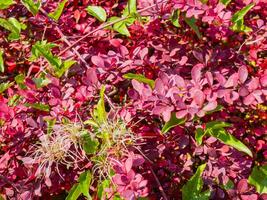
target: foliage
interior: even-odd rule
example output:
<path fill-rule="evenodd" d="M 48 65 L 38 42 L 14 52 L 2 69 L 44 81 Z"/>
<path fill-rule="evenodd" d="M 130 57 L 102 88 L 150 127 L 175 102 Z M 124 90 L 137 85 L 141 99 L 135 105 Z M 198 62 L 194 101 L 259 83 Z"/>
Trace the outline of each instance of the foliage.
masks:
<path fill-rule="evenodd" d="M 18 1 L 6 0 L 0 2 L 1 17 L 0 25 L 0 197 L 4 199 L 127 199 L 247 199 L 260 200 L 266 198 L 266 180 L 264 176 L 267 156 L 266 125 L 267 76 L 266 59 L 266 1 L 197 0 L 193 1 L 177 0 L 156 0 L 88 1 L 66 0 L 58 1 L 22 0 Z"/>

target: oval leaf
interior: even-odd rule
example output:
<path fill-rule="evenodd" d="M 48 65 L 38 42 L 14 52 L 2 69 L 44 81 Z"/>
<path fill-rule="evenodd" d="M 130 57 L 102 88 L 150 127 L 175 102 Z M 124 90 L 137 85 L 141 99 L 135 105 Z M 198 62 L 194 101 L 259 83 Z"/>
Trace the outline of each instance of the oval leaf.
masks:
<path fill-rule="evenodd" d="M 106 12 L 102 7 L 98 6 L 88 6 L 87 9 L 88 14 L 92 15 L 93 16 L 99 20 L 99 21 L 104 22 L 106 21 L 106 16 L 107 18 Z"/>

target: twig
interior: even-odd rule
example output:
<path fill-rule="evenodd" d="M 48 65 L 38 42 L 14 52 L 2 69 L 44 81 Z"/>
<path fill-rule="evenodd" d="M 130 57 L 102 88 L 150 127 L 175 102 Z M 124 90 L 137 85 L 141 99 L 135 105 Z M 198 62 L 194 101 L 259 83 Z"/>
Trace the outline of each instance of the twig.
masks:
<path fill-rule="evenodd" d="M 55 27 L 57 31 L 60 35 L 64 42 L 70 47 L 71 47 L 71 48 L 80 60 L 84 63 L 87 68 L 91 68 L 90 67 L 87 62 L 83 59 L 79 52 L 74 48 L 73 47 L 71 43 L 63 33 L 60 29 L 55 21 L 50 17 L 49 16 L 46 11 L 41 8 L 40 10 L 45 16 L 53 21 L 55 25 Z"/>
<path fill-rule="evenodd" d="M 154 171 L 150 165 L 150 169 L 158 185 L 160 191 L 164 200 L 168 200 L 168 198 L 165 192 L 164 191 L 162 186 Z"/>

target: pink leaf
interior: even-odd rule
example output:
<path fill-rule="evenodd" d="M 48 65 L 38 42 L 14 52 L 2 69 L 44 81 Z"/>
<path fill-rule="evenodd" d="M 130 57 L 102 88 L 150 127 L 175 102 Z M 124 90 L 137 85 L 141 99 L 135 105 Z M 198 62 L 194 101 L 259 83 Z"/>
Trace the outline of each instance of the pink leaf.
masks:
<path fill-rule="evenodd" d="M 133 160 L 130 156 L 125 162 L 125 169 L 127 173 L 130 171 L 133 165 Z"/>
<path fill-rule="evenodd" d="M 248 76 L 248 71 L 246 66 L 241 66 L 238 71 L 238 76 L 241 83 L 244 83 L 246 80 Z"/>
<path fill-rule="evenodd" d="M 100 56 L 92 56 L 91 59 L 92 63 L 98 67 L 105 68 L 104 61 Z"/>
<path fill-rule="evenodd" d="M 203 65 L 202 64 L 198 64 L 196 65 L 192 68 L 191 73 L 192 79 L 196 82 L 194 83 L 198 83 L 200 81 L 201 77 L 201 70 Z"/>

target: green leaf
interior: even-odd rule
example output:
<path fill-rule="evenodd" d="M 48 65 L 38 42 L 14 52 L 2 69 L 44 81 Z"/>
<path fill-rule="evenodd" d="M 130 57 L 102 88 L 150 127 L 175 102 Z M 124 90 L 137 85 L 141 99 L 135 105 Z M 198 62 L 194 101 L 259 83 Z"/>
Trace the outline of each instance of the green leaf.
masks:
<path fill-rule="evenodd" d="M 104 22 L 106 21 L 107 15 L 105 9 L 101 8 L 103 7 L 97 6 L 88 6 L 86 10 L 87 10 L 88 14 L 89 14 L 98 19 L 99 21 Z"/>
<path fill-rule="evenodd" d="M 89 134 L 86 131 L 85 134 L 82 135 L 82 146 L 84 151 L 88 154 L 95 154 L 97 152 L 99 144 L 98 140 L 96 139 L 91 138 Z"/>
<path fill-rule="evenodd" d="M 231 127 L 231 124 L 221 121 L 210 121 L 212 122 L 208 122 L 206 125 L 206 129 L 213 129 L 213 130 L 227 127 Z"/>
<path fill-rule="evenodd" d="M 10 31 L 10 34 L 8 35 L 8 39 L 11 40 L 16 40 L 20 38 L 20 34 L 21 30 L 25 30 L 26 29 L 26 25 L 22 23 L 21 23 L 14 18 L 13 17 L 9 17 L 11 18 L 7 18 L 9 19 L 7 20 L 3 18 L 0 18 L 0 26 L 1 26 L 7 30 Z"/>
<path fill-rule="evenodd" d="M 101 181 L 103 182 L 99 184 L 97 188 L 98 188 L 97 193 L 98 200 L 99 199 L 106 199 L 107 197 L 105 190 L 105 189 L 110 187 L 110 180 L 109 180 L 105 179 L 107 180 Z"/>
<path fill-rule="evenodd" d="M 234 14 L 231 20 L 233 22 L 233 26 L 230 28 L 234 31 L 241 32 L 248 32 L 252 31 L 252 29 L 244 25 L 244 17 L 250 9 L 252 9 L 255 5 L 256 4 L 252 3 L 250 4 L 238 11 Z"/>
<path fill-rule="evenodd" d="M 218 105 L 214 110 L 208 111 L 207 110 L 206 115 L 212 114 L 212 113 L 220 111 L 224 109 L 224 107 L 222 105 Z"/>
<path fill-rule="evenodd" d="M 168 122 L 166 122 L 161 131 L 163 134 L 167 133 L 170 129 L 178 125 L 180 125 L 184 123 L 185 123 L 186 119 L 185 121 L 185 118 L 177 119 L 176 114 L 174 113 L 172 113 L 171 118 Z"/>
<path fill-rule="evenodd" d="M 48 16 L 55 20 L 55 21 L 59 21 L 58 20 L 60 17 L 62 13 L 66 3 L 67 3 L 68 0 L 64 0 L 60 3 L 59 4 L 55 11 L 48 14 Z"/>
<path fill-rule="evenodd" d="M 3 52 L 4 51 L 0 50 L 0 72 L 4 73 L 5 70 L 3 56 Z"/>
<path fill-rule="evenodd" d="M 180 22 L 179 24 L 180 11 L 181 10 L 177 9 L 173 11 L 171 17 L 171 21 L 174 26 L 178 28 L 181 27 Z"/>
<path fill-rule="evenodd" d="M 212 136 L 218 139 L 225 144 L 226 144 L 238 150 L 247 154 L 251 157 L 253 157 L 253 155 L 251 151 L 247 146 L 230 134 L 224 129 L 222 128 L 218 128 L 214 129 L 208 129 L 208 131 L 210 134 Z"/>
<path fill-rule="evenodd" d="M 56 122 L 56 119 L 54 118 L 45 118 L 44 120 L 46 121 L 47 127 L 47 134 L 49 135 L 51 133 Z"/>
<path fill-rule="evenodd" d="M 211 191 L 208 190 L 204 192 L 201 192 L 203 188 L 203 181 L 201 176 L 206 166 L 206 164 L 203 164 L 199 166 L 196 172 L 190 179 L 182 188 L 182 199 L 185 200 L 208 200 L 210 196 L 211 192 Z"/>
<path fill-rule="evenodd" d="M 151 79 L 146 78 L 144 75 L 140 74 L 126 73 L 128 74 L 123 75 L 123 78 L 128 79 L 133 79 L 143 83 L 147 84 L 153 89 L 155 85 L 155 81 Z"/>
<path fill-rule="evenodd" d="M 229 179 L 229 181 L 224 185 L 220 185 L 221 188 L 225 190 L 229 190 L 234 188 L 234 186 L 235 186 L 233 181 Z"/>
<path fill-rule="evenodd" d="M 39 10 L 41 5 L 41 1 L 39 0 L 35 3 L 33 0 L 21 0 L 21 3 L 34 15 L 36 15 L 37 14 Z"/>
<path fill-rule="evenodd" d="M 45 104 L 39 103 L 32 103 L 34 104 L 29 103 L 25 103 L 25 106 L 34 108 L 35 109 L 48 112 L 50 111 L 50 106 Z"/>
<path fill-rule="evenodd" d="M 8 104 L 8 105 L 12 107 L 13 106 L 17 105 L 19 100 L 21 97 L 22 96 L 16 94 L 10 98 Z"/>
<path fill-rule="evenodd" d="M 267 165 L 263 165 L 265 166 L 254 166 L 251 174 L 248 179 L 248 183 L 254 186 L 255 186 L 257 192 L 261 194 L 267 194 Z"/>
<path fill-rule="evenodd" d="M 74 184 L 69 192 L 67 198 L 66 196 L 66 200 L 77 200 L 79 196 L 80 196 L 82 192 L 81 191 L 81 187 L 80 189 L 79 184 L 75 183 L 77 184 Z"/>
<path fill-rule="evenodd" d="M 32 54 L 30 60 L 33 61 L 40 57 L 41 56 L 45 57 L 46 59 L 50 64 L 52 66 L 59 69 L 61 67 L 62 63 L 62 61 L 57 57 L 52 54 L 51 49 L 56 46 L 56 45 L 52 43 L 48 43 L 45 41 L 37 41 L 32 47 L 32 51 L 31 49 Z"/>
<path fill-rule="evenodd" d="M 252 3 L 248 5 L 235 13 L 232 17 L 231 21 L 235 23 L 236 22 L 241 21 L 239 20 L 243 20 L 244 16 L 247 14 L 250 9 L 252 9 L 255 5 L 256 4 Z"/>
<path fill-rule="evenodd" d="M 196 24 L 196 19 L 194 17 L 188 18 L 184 17 L 185 22 L 190 26 L 197 35 L 199 39 L 202 39 L 202 36 L 197 25 Z"/>
<path fill-rule="evenodd" d="M 198 145 L 201 145 L 202 144 L 202 140 L 205 135 L 206 134 L 202 128 L 197 128 L 195 134 L 195 139 Z"/>
<path fill-rule="evenodd" d="M 13 85 L 13 82 L 4 82 L 6 83 L 1 83 L 0 86 L 0 95 L 2 93 L 6 90 Z"/>
<path fill-rule="evenodd" d="M 25 84 L 24 83 L 25 79 L 25 75 L 24 74 L 20 74 L 18 75 L 14 78 L 16 83 L 18 84 L 21 89 L 26 89 L 27 88 Z"/>
<path fill-rule="evenodd" d="M 45 76 L 41 76 L 38 78 L 33 78 L 33 80 L 35 84 L 38 89 L 46 86 L 50 83 L 51 83 L 51 80 L 47 79 Z"/>
<path fill-rule="evenodd" d="M 89 193 L 89 188 L 91 184 L 92 179 L 92 175 L 90 171 L 87 171 L 83 172 L 80 176 L 78 180 L 80 189 L 82 194 L 88 198 L 89 199 L 91 199 L 91 197 Z"/>
<path fill-rule="evenodd" d="M 220 0 L 220 2 L 226 6 L 232 1 L 230 0 Z"/>
<path fill-rule="evenodd" d="M 99 124 L 103 124 L 102 123 L 106 122 L 107 118 L 107 114 L 105 108 L 104 96 L 105 88 L 106 87 L 102 86 L 100 92 L 100 98 L 94 111 L 94 117 L 96 118 L 96 122 Z"/>
<path fill-rule="evenodd" d="M 0 9 L 7 9 L 7 8 L 15 3 L 13 0 L 1 0 L 0 3 Z"/>
<path fill-rule="evenodd" d="M 128 2 L 124 10 L 123 11 L 123 15 L 121 16 L 128 16 L 136 13 L 137 12 L 136 1 L 137 0 L 128 0 Z"/>
<path fill-rule="evenodd" d="M 55 75 L 59 78 L 73 65 L 77 62 L 73 60 L 66 60 L 68 61 L 64 61 L 63 65 L 61 65 L 59 69 L 57 68 L 53 69 L 55 70 Z"/>
<path fill-rule="evenodd" d="M 125 21 L 121 21 L 119 22 L 118 22 L 113 25 L 113 29 L 121 34 L 126 36 L 129 37 L 130 35 L 130 33 L 126 25 Z"/>
<path fill-rule="evenodd" d="M 66 200 L 77 200 L 80 195 L 82 194 L 87 197 L 88 200 L 90 200 L 92 199 L 89 193 L 89 188 L 92 180 L 92 176 L 90 171 L 84 171 L 80 176 L 78 180 L 78 183 L 74 184 L 70 191 L 69 192 L 67 198 L 66 196 Z"/>
<path fill-rule="evenodd" d="M 85 126 L 86 125 L 90 125 L 94 127 L 99 127 L 99 126 L 94 120 L 91 119 L 84 121 Z"/>

